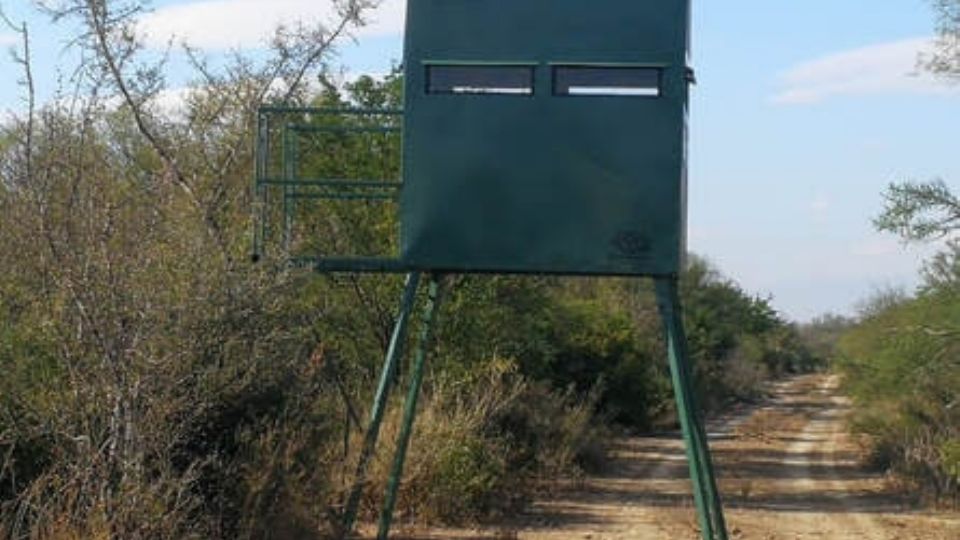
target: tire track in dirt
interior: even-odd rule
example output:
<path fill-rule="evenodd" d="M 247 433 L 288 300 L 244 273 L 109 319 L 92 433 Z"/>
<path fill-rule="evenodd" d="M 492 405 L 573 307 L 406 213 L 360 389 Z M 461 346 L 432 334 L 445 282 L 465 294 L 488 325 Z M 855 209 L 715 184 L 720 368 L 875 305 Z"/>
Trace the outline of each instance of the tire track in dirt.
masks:
<path fill-rule="evenodd" d="M 863 470 L 859 464 L 858 449 L 848 434 L 846 421 L 850 410 L 850 401 L 838 394 L 839 378 L 818 375 L 796 378 L 780 392 L 779 405 L 770 411 L 775 417 L 773 422 L 763 423 L 760 411 L 746 423 L 747 428 L 760 423 L 759 435 L 744 429 L 736 439 L 717 443 L 722 481 L 727 496 L 729 521 L 734 538 L 773 540 L 827 539 L 832 540 L 960 540 L 960 516 L 911 511 L 903 503 L 903 497 L 891 491 L 882 476 Z M 732 478 L 749 479 L 753 488 L 746 494 L 737 490 Z"/>
<path fill-rule="evenodd" d="M 847 440 L 846 419 L 850 406 L 849 400 L 836 394 L 839 383 L 838 377 L 829 377 L 820 391 L 826 394 L 830 403 L 830 432 L 826 454 L 829 463 L 833 471 L 830 481 L 831 486 L 837 493 L 856 493 L 856 487 L 848 485 L 842 478 L 842 474 L 837 472 L 838 469 L 849 469 L 858 467 L 857 461 L 851 452 L 844 452 L 845 447 L 849 448 L 851 443 Z M 840 503 L 846 510 L 842 516 L 852 523 L 852 530 L 859 531 L 861 538 L 891 538 L 878 519 L 864 510 L 871 510 L 875 512 L 888 512 L 895 511 L 897 495 L 891 494 L 889 503 L 882 505 L 875 505 L 871 508 L 851 504 L 849 496 L 839 496 Z"/>
<path fill-rule="evenodd" d="M 788 447 L 787 453 L 797 457 L 783 461 L 787 465 L 796 464 L 802 472 L 797 479 L 797 487 L 816 497 L 820 493 L 823 500 L 820 506 L 833 505 L 836 511 L 824 512 L 811 512 L 808 517 L 812 526 L 805 534 L 839 539 L 854 538 L 887 538 L 870 516 L 860 512 L 847 496 L 848 487 L 836 470 L 841 466 L 845 467 L 855 466 L 855 463 L 841 463 L 840 442 L 843 436 L 840 399 L 832 394 L 838 385 L 835 376 L 824 379 L 814 391 L 815 399 L 825 405 L 824 409 L 815 413 L 800 433 L 796 441 Z M 813 472 L 816 467 L 826 472 L 820 479 Z M 811 507 L 819 506 L 812 502 Z"/>
<path fill-rule="evenodd" d="M 664 433 L 650 436 L 626 438 L 617 441 L 611 454 L 613 459 L 604 474 L 586 478 L 579 490 L 536 504 L 532 514 L 538 522 L 535 526 L 526 526 L 516 532 L 516 537 L 523 540 L 553 540 L 579 538 L 602 540 L 699 538 L 691 490 L 688 465 L 683 439 L 679 433 Z M 741 407 L 736 410 L 709 421 L 706 426 L 709 440 L 727 438 L 756 411 L 756 407 Z M 584 492 L 593 493 L 591 497 L 584 498 Z"/>
<path fill-rule="evenodd" d="M 838 379 L 823 375 L 805 375 L 771 385 L 771 397 L 758 407 L 739 411 L 707 424 L 732 540 L 960 540 L 960 515 L 912 511 L 903 506 L 902 499 L 888 490 L 883 477 L 860 469 L 856 445 L 847 434 L 846 421 L 850 406 L 846 399 L 838 395 Z M 578 480 L 556 480 L 554 496 L 537 502 L 530 513 L 495 528 L 478 531 L 444 529 L 395 535 L 399 539 L 504 539 L 541 540 L 580 539 L 603 540 L 699 540 L 684 449 L 679 433 L 623 438 L 613 442 L 607 471 Z"/>

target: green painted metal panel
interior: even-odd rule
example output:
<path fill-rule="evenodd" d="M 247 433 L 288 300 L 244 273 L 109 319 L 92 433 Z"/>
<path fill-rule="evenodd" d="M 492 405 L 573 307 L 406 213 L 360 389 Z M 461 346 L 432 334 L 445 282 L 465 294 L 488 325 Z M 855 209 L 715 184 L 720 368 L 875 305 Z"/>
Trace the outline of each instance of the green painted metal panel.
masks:
<path fill-rule="evenodd" d="M 607 0 L 599 3 L 582 0 L 409 0 L 405 49 L 404 185 L 401 194 L 401 260 L 410 267 L 450 271 L 531 272 L 579 274 L 666 275 L 677 273 L 685 247 L 685 122 L 689 79 L 687 65 L 689 0 Z"/>

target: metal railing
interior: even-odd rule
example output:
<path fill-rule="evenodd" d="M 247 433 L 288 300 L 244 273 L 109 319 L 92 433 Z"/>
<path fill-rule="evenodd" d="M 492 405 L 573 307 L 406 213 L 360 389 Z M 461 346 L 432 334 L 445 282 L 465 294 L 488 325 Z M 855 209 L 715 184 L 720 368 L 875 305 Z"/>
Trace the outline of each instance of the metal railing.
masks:
<path fill-rule="evenodd" d="M 402 183 L 400 173 L 403 112 L 397 109 L 362 109 L 268 106 L 258 110 L 255 154 L 253 256 L 257 260 L 268 254 L 286 258 L 296 265 L 329 268 L 368 268 L 372 271 L 399 271 L 396 248 L 397 234 L 374 234 L 364 228 L 393 228 L 398 220 L 397 204 Z M 377 204 L 382 208 L 372 209 L 370 204 Z"/>

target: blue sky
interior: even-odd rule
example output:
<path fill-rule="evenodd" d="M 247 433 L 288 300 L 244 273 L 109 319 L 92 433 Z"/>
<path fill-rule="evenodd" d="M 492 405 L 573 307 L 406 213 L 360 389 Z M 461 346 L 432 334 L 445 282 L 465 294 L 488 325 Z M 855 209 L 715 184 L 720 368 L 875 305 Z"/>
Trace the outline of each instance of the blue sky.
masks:
<path fill-rule="evenodd" d="M 858 301 L 883 287 L 914 286 L 920 262 L 932 247 L 903 247 L 892 237 L 873 232 L 869 221 L 882 209 L 881 189 L 891 181 L 940 177 L 956 188 L 960 187 L 960 153 L 956 142 L 960 113 L 960 88 L 951 88 L 915 71 L 915 59 L 934 32 L 934 15 L 927 0 L 702 0 L 694 2 L 693 62 L 700 82 L 692 93 L 690 172 L 690 248 L 707 257 L 751 292 L 774 296 L 774 305 L 790 317 L 803 320 L 824 312 L 852 313 Z M 155 1 L 156 11 L 142 25 L 159 45 L 171 31 L 214 54 L 230 45 L 254 49 L 273 23 L 298 17 L 323 18 L 330 12 L 324 0 L 209 0 L 205 1 Z M 370 27 L 357 32 L 357 43 L 343 47 L 340 60 L 354 73 L 384 73 L 401 55 L 403 0 L 387 0 Z M 23 0 L 0 0 L 0 4 L 12 18 L 29 20 L 35 34 L 36 68 L 46 96 L 57 83 L 52 67 L 70 57 L 58 32 L 30 13 Z M 17 109 L 17 89 L 13 75 L 0 78 L 0 109 Z M 14 73 L 12 63 L 2 60 L 3 73 Z M 9 44 L 9 33 L 0 30 L 0 44 Z"/>

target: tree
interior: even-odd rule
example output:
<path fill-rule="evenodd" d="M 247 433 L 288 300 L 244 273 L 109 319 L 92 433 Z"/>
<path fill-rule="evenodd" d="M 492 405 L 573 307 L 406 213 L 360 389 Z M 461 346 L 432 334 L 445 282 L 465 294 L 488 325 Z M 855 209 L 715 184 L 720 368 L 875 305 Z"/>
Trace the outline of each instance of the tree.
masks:
<path fill-rule="evenodd" d="M 865 305 L 858 323 L 846 332 L 840 340 L 838 368 L 846 375 L 845 383 L 855 402 L 854 427 L 870 436 L 874 463 L 899 473 L 937 498 L 956 499 L 960 493 L 960 380 L 960 241 L 960 199 L 944 181 L 940 179 L 926 182 L 903 182 L 890 185 L 885 193 L 885 209 L 873 222 L 878 230 L 896 234 L 906 242 L 927 242 L 946 239 L 946 247 L 925 264 L 923 284 L 914 297 L 901 293 L 881 295 Z M 941 23 L 938 56 L 927 67 L 937 73 L 955 78 L 959 75 L 960 1 L 940 0 Z"/>
<path fill-rule="evenodd" d="M 890 184 L 884 196 L 886 204 L 884 210 L 874 223 L 879 230 L 894 233 L 909 241 L 921 241 L 946 237 L 960 230 L 960 200 L 943 181 L 939 179 L 923 183 L 907 182 Z"/>
<path fill-rule="evenodd" d="M 921 58 L 921 66 L 933 73 L 952 81 L 960 81 L 960 0 L 933 0 L 933 5 L 938 14 L 937 35 L 934 53 Z"/>
<path fill-rule="evenodd" d="M 253 126 L 258 106 L 268 101 L 340 107 L 398 105 L 400 80 L 363 78 L 339 92 L 313 93 L 300 84 L 306 76 L 325 78 L 336 41 L 372 2 L 337 1 L 343 19 L 331 28 L 278 30 L 271 53 L 228 59 L 222 70 L 187 48 L 197 79 L 176 112 L 156 106 L 165 83 L 161 64 L 148 63 L 133 31 L 142 2 L 67 1 L 44 3 L 50 15 L 75 23 L 77 44 L 85 48 L 76 93 L 44 105 L 35 113 L 0 124 L 0 427 L 0 538 L 328 538 L 341 521 L 338 514 L 361 435 L 359 428 L 393 322 L 399 282 L 396 278 L 321 276 L 290 269 L 280 257 L 248 263 Z M 593 400 L 528 380 L 514 368 L 515 357 L 528 351 L 527 334 L 497 315 L 531 312 L 548 293 L 537 281 L 477 277 L 475 291 L 464 281 L 450 293 L 447 341 L 432 354 L 436 375 L 421 403 L 431 421 L 407 466 L 418 473 L 401 498 L 400 510 L 420 516 L 453 508 L 471 517 L 520 500 L 539 474 L 568 470 L 597 437 Z M 307 167 L 339 160 L 370 170 L 369 149 L 355 144 L 313 149 Z M 358 243 L 376 236 L 380 213 L 356 212 Z M 385 466 L 370 476 L 368 501 L 377 500 L 389 475 Z M 457 324 L 478 325 L 485 333 L 457 332 Z M 386 422 L 397 421 L 400 400 Z M 527 317 L 531 328 L 545 318 Z"/>
<path fill-rule="evenodd" d="M 239 264 L 247 250 L 252 125 L 257 108 L 267 100 L 302 100 L 305 76 L 325 72 L 336 42 L 360 21 L 370 2 L 337 1 L 340 18 L 332 27 L 296 27 L 277 31 L 270 52 L 254 60 L 237 56 L 213 70 L 197 51 L 186 48 L 197 80 L 174 115 L 156 104 L 166 85 L 162 62 L 149 62 L 135 33 L 135 17 L 145 9 L 142 1 L 64 0 L 37 4 L 76 34 L 73 43 L 83 49 L 72 92 L 35 109 L 26 29 L 18 26 L 25 43 L 17 58 L 23 68 L 28 110 L 0 128 L 0 371 L 0 537 L 214 538 L 259 536 L 276 523 L 280 537 L 298 537 L 292 527 L 319 530 L 332 477 L 318 462 L 343 429 L 336 414 L 341 408 L 326 371 L 303 368 L 317 341 L 312 327 L 324 311 L 314 303 L 296 301 L 297 279 L 280 268 L 254 268 Z"/>

